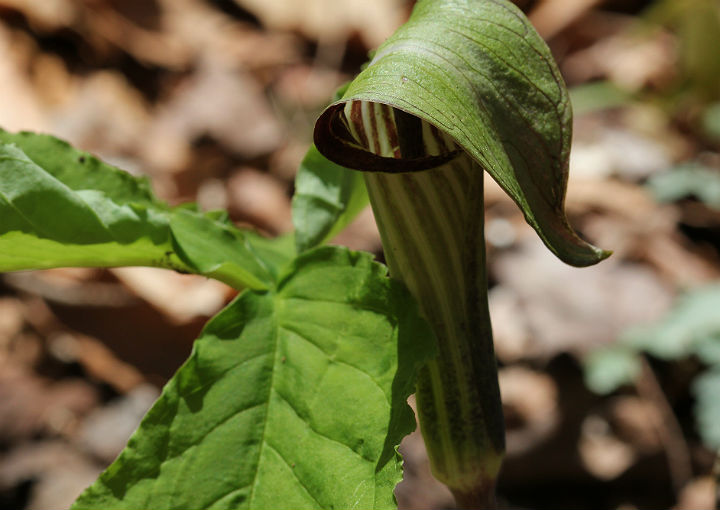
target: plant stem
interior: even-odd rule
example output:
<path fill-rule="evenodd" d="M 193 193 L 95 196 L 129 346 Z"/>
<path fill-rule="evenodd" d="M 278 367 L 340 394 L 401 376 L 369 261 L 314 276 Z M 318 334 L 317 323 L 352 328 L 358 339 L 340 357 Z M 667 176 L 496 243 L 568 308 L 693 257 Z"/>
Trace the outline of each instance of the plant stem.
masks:
<path fill-rule="evenodd" d="M 488 307 L 484 234 L 483 172 L 469 157 L 460 156 L 444 166 L 420 172 L 395 174 L 365 173 L 366 182 L 392 276 L 403 281 L 418 301 L 438 340 L 438 357 L 423 368 L 418 381 L 416 398 L 420 423 L 434 475 L 451 489 L 460 508 L 494 508 L 494 488 L 504 451 L 504 427 Z"/>

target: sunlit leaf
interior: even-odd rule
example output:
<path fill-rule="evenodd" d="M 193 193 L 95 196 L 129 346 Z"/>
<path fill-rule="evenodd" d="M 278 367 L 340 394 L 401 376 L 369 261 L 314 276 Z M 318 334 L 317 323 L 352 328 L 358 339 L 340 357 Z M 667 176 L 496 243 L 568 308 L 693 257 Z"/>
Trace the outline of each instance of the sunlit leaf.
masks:
<path fill-rule="evenodd" d="M 254 241 L 265 246 L 272 244 L 242 232 L 227 222 L 201 213 L 190 207 L 171 208 L 153 196 L 146 179 L 134 177 L 68 145 L 54 137 L 29 133 L 10 133 L 0 130 L 0 271 L 9 271 L 76 266 L 104 267 L 123 266 L 149 266 L 205 274 L 237 287 L 268 288 L 274 280 L 273 270 L 261 260 L 252 246 Z"/>
<path fill-rule="evenodd" d="M 370 255 L 327 246 L 302 255 L 281 277 L 276 292 L 246 291 L 206 326 L 189 359 L 163 391 L 122 454 L 79 499 L 73 508 L 161 508 L 165 509 L 248 508 L 394 508 L 393 488 L 401 477 L 400 461 L 395 449 L 401 438 L 415 427 L 414 415 L 405 400 L 414 389 L 415 373 L 433 353 L 433 340 L 404 288 L 386 277 L 385 268 L 373 262 Z"/>

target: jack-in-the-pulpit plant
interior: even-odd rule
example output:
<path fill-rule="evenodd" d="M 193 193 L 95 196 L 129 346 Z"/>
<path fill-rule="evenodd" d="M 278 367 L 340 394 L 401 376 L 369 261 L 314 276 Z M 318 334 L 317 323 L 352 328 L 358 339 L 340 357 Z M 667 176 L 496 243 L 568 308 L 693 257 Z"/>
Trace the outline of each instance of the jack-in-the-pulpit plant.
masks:
<path fill-rule="evenodd" d="M 567 91 L 550 52 L 523 14 L 512 3 L 498 0 L 419 1 L 409 22 L 379 48 L 365 70 L 351 83 L 340 100 L 329 106 L 316 124 L 315 142 L 320 152 L 338 164 L 365 172 L 364 178 L 381 235 L 391 275 L 405 282 L 437 336 L 440 354 L 420 371 L 416 397 L 421 426 L 435 476 L 448 485 L 461 505 L 489 505 L 504 449 L 504 431 L 487 300 L 487 285 L 483 220 L 483 169 L 487 170 L 516 202 L 548 247 L 567 263 L 580 266 L 594 264 L 608 255 L 579 239 L 569 227 L 563 211 L 571 133 L 571 110 Z"/>
<path fill-rule="evenodd" d="M 483 232 L 483 171 L 489 172 L 517 203 L 547 246 L 564 261 L 580 266 L 596 263 L 608 254 L 581 241 L 569 227 L 563 211 L 572 116 L 565 87 L 548 50 L 521 12 L 506 0 L 418 0 L 410 20 L 375 53 L 370 63 L 318 119 L 312 146 L 298 171 L 293 209 L 295 235 L 271 240 L 235 227 L 223 212 L 202 212 L 192 205 L 171 207 L 154 197 L 146 181 L 133 177 L 50 136 L 0 131 L 0 272 L 72 266 L 150 266 L 203 275 L 237 288 L 240 294 L 205 326 L 190 356 L 171 379 L 118 458 L 75 502 L 73 509 L 395 508 L 393 492 L 403 473 L 397 445 L 416 425 L 406 398 L 416 391 L 420 422 L 435 475 L 450 487 L 461 507 L 492 507 L 493 488 L 503 456 L 504 431 L 487 303 L 486 265 Z M 323 245 L 348 223 L 371 200 L 391 272 L 368 254 Z"/>

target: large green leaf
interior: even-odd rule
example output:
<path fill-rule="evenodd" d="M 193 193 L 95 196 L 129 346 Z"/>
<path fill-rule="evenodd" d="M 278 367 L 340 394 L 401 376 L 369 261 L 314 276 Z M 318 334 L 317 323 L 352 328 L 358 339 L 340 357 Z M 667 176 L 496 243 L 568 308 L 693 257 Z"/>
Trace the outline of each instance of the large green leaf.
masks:
<path fill-rule="evenodd" d="M 196 508 L 394 508 L 393 489 L 402 475 L 396 450 L 401 438 L 414 428 L 414 417 L 405 400 L 413 390 L 416 372 L 433 353 L 432 336 L 403 287 L 385 276 L 385 268 L 373 262 L 371 256 L 327 246 L 302 254 L 281 277 L 276 292 L 246 291 L 207 325 L 187 362 L 171 380 L 119 458 L 78 500 L 73 508 Z"/>
<path fill-rule="evenodd" d="M 13 134 L 0 130 L 0 271 L 9 271 L 74 266 L 100 267 L 142 265 L 206 274 L 236 287 L 268 288 L 274 280 L 272 271 L 259 257 L 251 245 L 265 243 L 253 236 L 246 239 L 246 234 L 213 215 L 205 215 L 187 207 L 173 209 L 153 196 L 146 179 L 136 178 L 50 136 L 27 133 Z"/>
<path fill-rule="evenodd" d="M 49 135 L 26 132 L 11 133 L 0 129 L 0 142 L 17 146 L 38 166 L 73 191 L 94 190 L 101 192 L 111 200 L 118 204 L 134 203 L 145 205 L 153 205 L 160 208 L 168 207 L 153 196 L 147 179 L 134 177 L 127 173 L 103 162 L 90 154 L 73 148 L 66 142 Z"/>
<path fill-rule="evenodd" d="M 346 227 L 369 202 L 367 191 L 361 174 L 331 162 L 318 152 L 315 146 L 311 146 L 301 164 L 295 182 L 295 192 L 292 204 L 293 218 L 296 234 L 296 244 L 298 252 L 302 252 L 322 244 L 331 239 Z"/>
<path fill-rule="evenodd" d="M 315 142 L 320 152 L 339 165 L 364 171 L 389 173 L 419 171 L 438 167 L 458 156 L 459 150 L 464 151 L 496 180 L 521 208 L 529 224 L 534 227 L 547 246 L 564 261 L 579 266 L 596 263 L 609 254 L 582 241 L 569 226 L 563 210 L 567 182 L 572 116 L 567 91 L 549 50 L 523 14 L 507 0 L 421 0 L 416 5 L 410 20 L 379 48 L 371 62 L 350 85 L 342 99 L 327 108 L 316 123 Z M 424 133 L 436 130 L 435 141 L 422 148 Z M 389 105 L 392 109 L 375 108 L 375 115 L 367 111 L 366 104 Z M 358 120 L 365 122 L 366 136 L 353 130 Z M 395 135 L 383 132 L 382 122 L 394 125 Z M 376 149 L 387 142 L 391 154 L 382 154 Z M 448 146 L 447 151 L 434 152 L 431 144 Z M 420 120 L 433 128 L 421 127 Z"/>
<path fill-rule="evenodd" d="M 167 222 L 168 209 L 149 205 L 141 192 L 139 202 L 116 202 L 99 190 L 88 188 L 74 190 L 30 159 L 21 149 L 14 145 L 2 144 L 0 148 L 0 271 L 68 266 L 87 266 L 145 265 L 190 270 L 173 252 Z"/>

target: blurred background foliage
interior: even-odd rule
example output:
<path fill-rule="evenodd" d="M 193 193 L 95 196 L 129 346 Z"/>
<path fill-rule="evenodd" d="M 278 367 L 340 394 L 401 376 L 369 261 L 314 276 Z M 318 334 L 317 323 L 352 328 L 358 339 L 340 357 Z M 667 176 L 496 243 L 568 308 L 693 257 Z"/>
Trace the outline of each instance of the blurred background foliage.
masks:
<path fill-rule="evenodd" d="M 716 0 L 517 0 L 552 50 L 569 85 L 576 114 L 567 207 L 574 226 L 595 245 L 614 250 L 613 258 L 583 271 L 565 266 L 545 251 L 509 198 L 488 179 L 486 194 L 486 232 L 490 255 L 491 305 L 508 433 L 508 455 L 499 489 L 501 508 L 708 509 L 718 505 L 713 469 L 720 440 L 720 3 Z M 0 81 L 3 85 L 0 118 L 2 128 L 50 132 L 131 172 L 150 176 L 160 197 L 172 203 L 193 200 L 206 210 L 226 208 L 234 221 L 271 237 L 291 230 L 290 203 L 295 173 L 309 144 L 315 118 L 338 86 L 354 75 L 374 48 L 408 17 L 412 0 L 0 0 Z M 233 297 L 233 292 L 217 282 L 150 269 L 122 268 L 108 270 L 72 269 L 0 275 L 0 508 L 64 508 L 117 454 L 163 384 L 183 360 L 203 323 Z M 400 508 L 452 508 L 452 497 L 430 476 L 422 442 L 416 432 L 403 442 L 407 479 L 396 489 Z M 368 209 L 334 241 L 381 255 L 380 239 Z"/>

